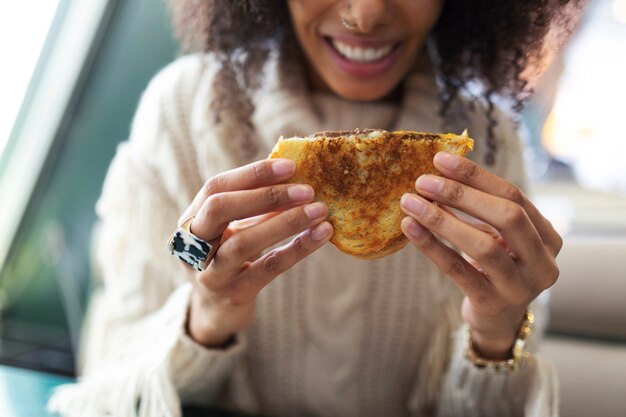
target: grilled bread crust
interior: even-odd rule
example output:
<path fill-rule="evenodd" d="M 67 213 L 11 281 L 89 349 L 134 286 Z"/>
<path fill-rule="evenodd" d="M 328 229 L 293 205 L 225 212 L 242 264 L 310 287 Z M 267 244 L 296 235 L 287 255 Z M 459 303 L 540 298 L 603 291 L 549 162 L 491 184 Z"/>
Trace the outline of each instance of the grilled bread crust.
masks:
<path fill-rule="evenodd" d="M 414 185 L 416 179 L 423 174 L 439 174 L 433 164 L 433 157 L 439 150 L 463 156 L 473 148 L 473 141 L 465 131 L 462 135 L 425 133 L 409 131 L 357 130 L 351 131 L 333 131 L 317 133 L 308 137 L 280 138 L 269 157 L 292 159 L 296 165 L 296 173 L 290 182 L 309 184 L 315 189 L 316 199 L 327 204 L 329 209 L 329 222 L 335 227 L 331 242 L 341 251 L 360 258 L 369 259 L 381 258 L 399 250 L 409 242 L 400 229 L 400 223 L 404 216 L 400 207 L 400 198 L 404 193 L 415 192 Z"/>

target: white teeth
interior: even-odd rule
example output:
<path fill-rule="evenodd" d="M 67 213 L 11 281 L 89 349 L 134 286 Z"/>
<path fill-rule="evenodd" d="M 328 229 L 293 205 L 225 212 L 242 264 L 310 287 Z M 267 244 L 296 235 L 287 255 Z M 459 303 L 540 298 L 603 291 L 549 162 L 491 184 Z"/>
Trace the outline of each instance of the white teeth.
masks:
<path fill-rule="evenodd" d="M 332 43 L 334 47 L 341 55 L 350 60 L 358 62 L 371 62 L 379 60 L 389 54 L 393 48 L 391 45 L 380 48 L 364 48 L 351 46 L 349 45 L 333 39 Z"/>

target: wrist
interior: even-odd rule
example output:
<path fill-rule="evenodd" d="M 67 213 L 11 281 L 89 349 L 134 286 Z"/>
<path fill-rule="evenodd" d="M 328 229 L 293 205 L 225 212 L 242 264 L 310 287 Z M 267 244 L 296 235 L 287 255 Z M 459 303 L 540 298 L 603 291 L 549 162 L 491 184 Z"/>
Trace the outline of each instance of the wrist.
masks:
<path fill-rule="evenodd" d="M 234 332 L 222 332 L 214 326 L 210 321 L 204 305 L 204 301 L 196 291 L 193 291 L 191 297 L 187 315 L 185 329 L 188 336 L 197 343 L 209 348 L 227 348 L 234 340 Z"/>
<path fill-rule="evenodd" d="M 520 311 L 510 311 L 500 315 L 496 318 L 481 317 L 474 315 L 468 316 L 466 322 L 471 330 L 471 339 L 472 347 L 482 358 L 498 360 L 507 359 L 511 357 L 511 351 L 525 318 L 525 310 Z"/>
<path fill-rule="evenodd" d="M 516 332 L 511 332 L 508 336 L 496 337 L 488 335 L 484 335 L 478 332 L 472 331 L 472 347 L 477 354 L 481 357 L 488 359 L 500 360 L 509 359 L 511 355 L 512 348 L 515 342 L 516 336 Z"/>
<path fill-rule="evenodd" d="M 471 327 L 465 323 L 464 332 L 464 356 L 479 369 L 486 369 L 496 372 L 504 372 L 506 373 L 515 371 L 529 354 L 525 351 L 527 338 L 532 332 L 532 327 L 534 323 L 534 316 L 531 310 L 528 309 L 521 324 L 518 329 L 511 344 L 506 337 L 499 339 L 487 339 L 487 341 L 482 341 L 480 333 L 476 337 Z M 479 344 L 482 343 L 482 351 Z"/>

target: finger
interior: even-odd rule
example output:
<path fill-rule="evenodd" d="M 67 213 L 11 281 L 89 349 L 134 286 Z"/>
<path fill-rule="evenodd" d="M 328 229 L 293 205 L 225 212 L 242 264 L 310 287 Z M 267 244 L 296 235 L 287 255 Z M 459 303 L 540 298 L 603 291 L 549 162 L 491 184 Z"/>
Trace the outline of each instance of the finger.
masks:
<path fill-rule="evenodd" d="M 442 204 L 439 204 L 441 208 L 465 223 L 494 237 L 500 236 L 500 232 L 494 227 L 485 222 L 478 219 L 468 214 L 450 206 Z"/>
<path fill-rule="evenodd" d="M 318 225 L 301 233 L 287 244 L 271 251 L 247 267 L 245 276 L 233 286 L 232 291 L 239 293 L 244 298 L 242 301 L 250 301 L 267 285 L 278 276 L 321 247 L 332 235 L 333 229 L 330 223 L 323 222 Z"/>
<path fill-rule="evenodd" d="M 489 279 L 497 286 L 505 287 L 509 285 L 505 282 L 500 282 L 504 279 L 514 277 L 517 266 L 503 248 L 490 236 L 466 224 L 423 198 L 413 194 L 405 194 L 401 200 L 401 207 L 404 212 L 416 220 L 423 226 L 447 240 L 474 259 L 480 263 Z"/>
<path fill-rule="evenodd" d="M 283 182 L 292 177 L 295 172 L 295 165 L 293 161 L 286 159 L 267 159 L 248 164 L 244 166 L 227 171 L 214 176 L 207 180 L 190 205 L 185 211 L 179 220 L 179 224 L 198 212 L 205 200 L 214 194 L 233 191 L 251 189 L 277 184 Z"/>
<path fill-rule="evenodd" d="M 544 244 L 527 213 L 523 208 L 512 201 L 483 192 L 465 185 L 453 180 L 431 175 L 425 175 L 418 178 L 416 182 L 416 188 L 420 195 L 460 210 L 495 227 L 519 259 L 523 262 L 530 262 L 546 255 Z"/>
<path fill-rule="evenodd" d="M 455 251 L 442 243 L 435 235 L 411 217 L 405 217 L 401 223 L 401 229 L 411 242 L 421 251 L 443 272 L 459 285 L 459 286 L 468 297 L 478 300 L 493 293 L 493 288 L 483 274 L 478 271 L 472 266 Z"/>
<path fill-rule="evenodd" d="M 231 275 L 239 270 L 246 260 L 269 247 L 278 243 L 287 238 L 314 226 L 322 222 L 328 213 L 328 209 L 324 203 L 318 202 L 293 208 L 279 214 L 266 221 L 241 231 L 225 241 L 216 254 L 216 255 L 209 267 L 226 275 Z"/>
<path fill-rule="evenodd" d="M 233 235 L 245 229 L 253 226 L 269 219 L 279 214 L 279 212 L 273 212 L 264 214 L 257 216 L 231 222 L 227 228 L 222 235 L 221 244 Z M 261 252 L 259 252 L 250 257 L 247 261 L 252 262 L 257 259 L 261 256 Z"/>
<path fill-rule="evenodd" d="M 314 192 L 312 186 L 301 184 L 280 184 L 251 190 L 224 192 L 215 194 L 206 199 L 196 214 L 191 226 L 192 233 L 205 240 L 210 240 L 221 235 L 232 221 L 253 217 L 270 212 L 281 211 L 312 201 L 314 197 Z"/>
<path fill-rule="evenodd" d="M 515 203 L 522 207 L 526 212 L 544 243 L 554 256 L 559 252 L 562 246 L 562 239 L 551 224 L 530 201 L 519 188 L 481 167 L 468 159 L 455 155 L 443 152 L 439 152 L 434 158 L 434 163 L 436 167 L 443 175 L 486 193 L 506 199 Z"/>
<path fill-rule="evenodd" d="M 226 240 L 236 233 L 240 231 L 253 226 L 267 220 L 281 213 L 278 212 L 271 212 L 264 214 L 239 220 L 232 221 L 224 232 L 222 236 L 222 242 Z"/>

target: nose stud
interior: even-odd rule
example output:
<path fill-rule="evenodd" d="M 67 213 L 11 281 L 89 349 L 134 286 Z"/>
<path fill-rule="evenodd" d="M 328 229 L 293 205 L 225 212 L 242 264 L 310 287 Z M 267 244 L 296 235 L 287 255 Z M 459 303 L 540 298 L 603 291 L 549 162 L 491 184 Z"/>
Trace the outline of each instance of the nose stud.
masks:
<path fill-rule="evenodd" d="M 349 30 L 352 31 L 356 30 L 357 26 L 356 23 L 351 22 L 347 19 L 345 17 L 341 17 L 341 22 L 344 27 Z"/>

